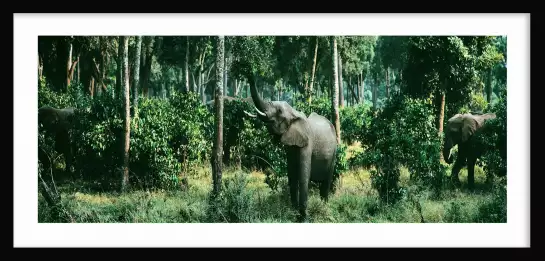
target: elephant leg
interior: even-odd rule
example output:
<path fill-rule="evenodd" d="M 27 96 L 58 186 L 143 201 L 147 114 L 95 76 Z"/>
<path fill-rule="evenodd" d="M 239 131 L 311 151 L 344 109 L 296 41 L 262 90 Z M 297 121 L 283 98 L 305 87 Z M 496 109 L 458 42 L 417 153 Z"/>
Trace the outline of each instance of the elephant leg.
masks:
<path fill-rule="evenodd" d="M 329 193 L 331 190 L 332 184 L 332 180 L 334 169 L 334 161 L 335 163 L 334 159 L 330 164 L 330 166 L 328 170 L 327 171 L 327 178 L 324 182 L 323 180 L 320 187 L 320 195 L 323 201 L 327 202 L 328 200 Z"/>
<path fill-rule="evenodd" d="M 293 208 L 297 209 L 298 207 L 298 198 L 299 196 L 298 191 L 299 193 L 298 187 L 299 183 L 298 182 L 298 177 L 297 170 L 294 165 L 291 155 L 287 155 L 291 157 L 289 158 L 288 159 L 288 183 L 289 187 L 291 204 Z"/>
<path fill-rule="evenodd" d="M 328 200 L 329 193 L 330 189 L 331 181 L 329 178 L 328 180 L 324 181 L 321 182 L 320 187 L 320 193 L 321 199 L 325 202 L 329 201 Z"/>
<path fill-rule="evenodd" d="M 288 177 L 288 181 L 290 192 L 290 197 L 291 203 L 293 208 L 298 208 L 298 199 L 299 193 L 298 195 L 299 190 L 298 189 L 298 184 L 299 186 L 298 179 L 294 176 L 296 175 L 289 175 Z"/>
<path fill-rule="evenodd" d="M 307 220 L 307 212 L 308 192 L 308 187 L 309 181 L 306 177 L 301 177 L 299 180 L 299 216 L 299 221 L 302 222 L 306 222 Z"/>
<path fill-rule="evenodd" d="M 308 149 L 304 149 L 301 153 L 299 160 L 298 169 L 299 178 L 298 182 L 299 186 L 299 206 L 300 222 L 307 222 L 307 209 L 308 193 L 308 189 L 311 171 L 311 151 Z"/>
<path fill-rule="evenodd" d="M 299 198 L 299 215 L 298 222 L 307 222 L 307 211 L 308 191 L 308 187 L 310 178 L 311 164 L 312 151 L 310 147 L 306 147 L 299 150 L 294 150 L 292 159 L 294 163 L 293 166 L 294 172 L 297 178 L 295 184 L 299 185 Z"/>
<path fill-rule="evenodd" d="M 471 190 L 475 189 L 474 188 L 474 172 L 476 161 L 476 159 L 472 158 L 470 159 L 468 159 L 468 166 L 467 164 L 468 175 L 467 179 L 468 183 L 468 188 Z"/>
<path fill-rule="evenodd" d="M 460 153 L 452 169 L 451 180 L 457 185 L 461 184 L 460 183 L 460 181 L 458 175 L 460 171 L 463 167 L 465 165 L 466 159 L 464 155 L 463 157 Z"/>

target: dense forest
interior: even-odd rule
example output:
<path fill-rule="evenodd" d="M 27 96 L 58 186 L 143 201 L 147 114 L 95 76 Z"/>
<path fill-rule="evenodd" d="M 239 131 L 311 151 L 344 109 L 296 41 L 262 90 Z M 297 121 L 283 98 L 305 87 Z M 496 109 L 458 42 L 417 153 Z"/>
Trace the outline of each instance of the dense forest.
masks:
<path fill-rule="evenodd" d="M 506 222 L 507 37 L 503 36 L 146 36 L 39 36 L 38 41 L 38 94 L 39 132 L 38 136 L 39 222 L 47 222 L 428 222 Z"/>

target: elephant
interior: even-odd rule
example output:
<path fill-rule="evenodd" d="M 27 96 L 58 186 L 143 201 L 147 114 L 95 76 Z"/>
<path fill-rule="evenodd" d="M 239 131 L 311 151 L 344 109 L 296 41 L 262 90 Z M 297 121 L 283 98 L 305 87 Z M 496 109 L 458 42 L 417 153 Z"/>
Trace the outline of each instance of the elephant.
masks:
<path fill-rule="evenodd" d="M 314 181 L 320 183 L 320 196 L 323 201 L 327 202 L 333 179 L 337 148 L 336 130 L 331 122 L 325 117 L 313 112 L 308 117 L 303 113 L 295 109 L 284 101 L 265 101 L 259 96 L 253 79 L 249 79 L 251 95 L 257 115 L 244 111 L 246 115 L 261 120 L 275 140 L 281 142 L 286 150 L 288 171 L 288 180 L 292 207 L 299 210 L 297 222 L 307 222 L 307 206 L 309 182 Z"/>
<path fill-rule="evenodd" d="M 486 121 L 497 118 L 495 113 L 476 114 L 466 113 L 464 114 L 457 114 L 450 118 L 446 124 L 443 149 L 443 158 L 447 164 L 451 164 L 453 160 L 450 151 L 453 146 L 458 145 L 458 154 L 452 170 L 451 178 L 457 186 L 460 182 L 458 176 L 459 172 L 467 162 L 468 176 L 468 189 L 474 189 L 474 167 L 478 158 L 484 153 L 484 145 L 478 142 L 476 138 L 484 129 Z"/>
<path fill-rule="evenodd" d="M 73 165 L 73 142 L 71 136 L 71 132 L 73 125 L 73 121 L 75 112 L 75 108 L 71 107 L 60 109 L 49 106 L 43 106 L 38 109 L 38 113 L 39 127 L 43 127 L 46 133 L 54 137 L 55 143 L 54 150 L 64 155 L 66 164 L 66 170 L 70 172 Z M 44 168 L 49 168 L 49 161 L 45 153 L 39 148 L 39 160 L 44 164 Z"/>

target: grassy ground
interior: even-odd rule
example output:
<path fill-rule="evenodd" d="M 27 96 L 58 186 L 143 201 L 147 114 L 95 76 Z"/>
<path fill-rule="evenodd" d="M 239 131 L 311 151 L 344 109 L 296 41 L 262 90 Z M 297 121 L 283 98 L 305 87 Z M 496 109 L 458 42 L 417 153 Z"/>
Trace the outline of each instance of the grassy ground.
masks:
<path fill-rule="evenodd" d="M 189 178 L 189 187 L 184 191 L 150 191 L 136 190 L 125 194 L 89 192 L 84 184 L 74 183 L 59 185 L 63 206 L 71 222 L 129 222 L 154 223 L 191 222 L 195 223 L 212 222 L 249 222 L 262 223 L 295 222 L 296 212 L 289 207 L 289 197 L 286 179 L 281 179 L 277 191 L 272 191 L 264 181 L 265 176 L 262 172 L 247 171 L 228 168 L 224 170 L 224 195 L 216 203 L 209 200 L 212 180 L 209 167 L 205 166 L 194 172 Z M 476 184 L 482 186 L 474 192 L 470 192 L 465 189 L 467 172 L 464 168 L 459 176 L 463 185 L 461 189 L 446 189 L 441 199 L 432 198 L 432 193 L 427 191 L 411 192 L 395 205 L 386 205 L 380 202 L 376 193 L 371 187 L 369 172 L 361 169 L 352 170 L 344 174 L 340 186 L 327 204 L 321 201 L 317 187 L 311 187 L 308 208 L 310 222 L 358 223 L 370 222 L 419 223 L 423 219 L 426 223 L 447 222 L 506 222 L 505 202 L 506 194 L 500 195 L 496 191 L 484 188 L 485 178 L 482 169 L 476 167 Z M 40 194 L 39 201 L 39 222 L 59 222 L 52 217 L 50 210 Z M 414 186 L 410 184 L 408 173 L 403 170 L 400 183 L 410 191 L 415 191 Z"/>

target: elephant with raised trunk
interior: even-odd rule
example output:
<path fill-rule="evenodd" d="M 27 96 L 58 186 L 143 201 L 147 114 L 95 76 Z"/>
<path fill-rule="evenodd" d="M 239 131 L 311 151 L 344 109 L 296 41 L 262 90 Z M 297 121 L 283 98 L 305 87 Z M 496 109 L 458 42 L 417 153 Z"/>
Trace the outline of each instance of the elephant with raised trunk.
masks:
<path fill-rule="evenodd" d="M 460 183 L 458 175 L 460 170 L 467 164 L 468 174 L 468 187 L 473 190 L 474 186 L 474 168 L 477 160 L 484 152 L 484 145 L 478 141 L 477 136 L 481 134 L 484 129 L 486 121 L 492 119 L 496 119 L 495 113 L 475 114 L 465 113 L 467 114 L 457 114 L 448 120 L 445 130 L 443 153 L 443 156 L 446 163 L 451 164 L 453 160 L 450 152 L 452 147 L 458 144 L 458 154 L 452 170 L 451 178 L 456 185 Z"/>
<path fill-rule="evenodd" d="M 269 133 L 286 146 L 287 155 L 288 179 L 291 203 L 293 207 L 299 210 L 298 222 L 307 222 L 307 208 L 309 181 L 320 182 L 320 197 L 327 202 L 333 178 L 337 147 L 336 133 L 333 124 L 326 118 L 313 112 L 308 117 L 303 113 L 293 108 L 286 101 L 265 101 L 258 95 L 254 79 L 249 79 L 252 98 L 257 115 L 244 111 L 251 117 L 257 118 L 264 122 Z"/>
<path fill-rule="evenodd" d="M 71 131 L 73 124 L 75 109 L 71 107 L 60 109 L 49 106 L 44 106 L 38 109 L 38 113 L 39 127 L 41 127 L 45 130 L 47 134 L 53 136 L 55 141 L 54 149 L 59 153 L 65 156 L 66 170 L 70 172 L 73 165 L 73 142 L 71 138 Z M 49 160 L 43 151 L 39 148 L 39 159 L 42 163 L 45 169 L 49 168 Z"/>

